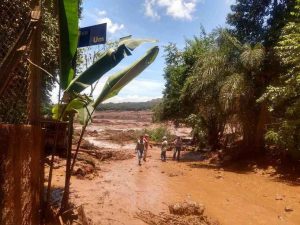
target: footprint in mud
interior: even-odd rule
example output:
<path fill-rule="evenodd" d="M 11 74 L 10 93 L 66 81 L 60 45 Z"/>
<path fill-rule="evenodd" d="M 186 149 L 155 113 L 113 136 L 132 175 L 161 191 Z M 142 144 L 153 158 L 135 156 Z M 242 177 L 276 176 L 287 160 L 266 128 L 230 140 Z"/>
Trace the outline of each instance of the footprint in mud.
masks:
<path fill-rule="evenodd" d="M 110 194 L 109 191 L 105 191 L 99 198 L 99 202 L 98 200 L 97 204 L 102 205 L 102 208 L 105 201 L 105 199 L 109 197 Z"/>
<path fill-rule="evenodd" d="M 111 180 L 104 180 L 103 182 L 107 183 L 111 183 Z"/>

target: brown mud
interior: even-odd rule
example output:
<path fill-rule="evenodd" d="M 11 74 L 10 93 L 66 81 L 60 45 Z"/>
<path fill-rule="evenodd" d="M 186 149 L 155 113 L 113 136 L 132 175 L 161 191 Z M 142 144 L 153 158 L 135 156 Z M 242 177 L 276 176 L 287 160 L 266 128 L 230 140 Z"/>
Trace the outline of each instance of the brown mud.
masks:
<path fill-rule="evenodd" d="M 89 127 L 86 139 L 98 147 L 98 151 L 120 152 L 131 157 L 112 157 L 105 160 L 89 155 L 93 160 L 93 170 L 89 176 L 72 176 L 71 185 L 71 201 L 76 206 L 83 205 L 87 216 L 95 224 L 112 225 L 127 224 L 134 225 L 155 224 L 141 218 L 141 214 L 149 218 L 154 218 L 158 215 L 168 215 L 169 211 L 168 206 L 173 203 L 185 201 L 195 201 L 205 206 L 204 215 L 208 217 L 210 222 L 226 225 L 300 225 L 300 183 L 286 182 L 273 173 L 274 168 L 270 167 L 265 169 L 257 168 L 245 171 L 234 168 L 225 169 L 209 163 L 196 153 L 184 152 L 182 162 L 171 161 L 172 152 L 167 152 L 167 162 L 160 162 L 160 151 L 158 147 L 150 148 L 147 161 L 138 167 L 137 160 L 134 156 L 134 142 L 126 138 L 120 142 L 111 140 L 109 132 L 135 130 L 157 126 L 152 124 L 149 112 L 140 112 L 138 118 L 136 112 L 108 113 L 97 113 L 93 124 Z M 64 162 L 57 162 L 54 172 L 53 187 L 60 191 L 64 181 Z M 176 132 L 188 136 L 189 129 L 181 128 Z M 58 198 L 61 194 L 58 190 L 54 197 Z"/>

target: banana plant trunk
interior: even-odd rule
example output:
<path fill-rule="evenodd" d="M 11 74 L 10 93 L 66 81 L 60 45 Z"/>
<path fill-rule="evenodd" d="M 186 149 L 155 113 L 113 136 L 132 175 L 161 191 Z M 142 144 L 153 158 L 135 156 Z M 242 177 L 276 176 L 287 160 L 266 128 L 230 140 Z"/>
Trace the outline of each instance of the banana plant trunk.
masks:
<path fill-rule="evenodd" d="M 61 205 L 60 213 L 62 213 L 67 209 L 68 209 L 69 202 L 70 184 L 71 175 L 72 171 L 71 168 L 72 150 L 73 131 L 74 130 L 73 125 L 74 119 L 74 115 L 71 115 L 69 120 L 68 131 L 68 143 L 67 156 L 66 169 L 65 184 L 63 196 L 62 200 Z"/>

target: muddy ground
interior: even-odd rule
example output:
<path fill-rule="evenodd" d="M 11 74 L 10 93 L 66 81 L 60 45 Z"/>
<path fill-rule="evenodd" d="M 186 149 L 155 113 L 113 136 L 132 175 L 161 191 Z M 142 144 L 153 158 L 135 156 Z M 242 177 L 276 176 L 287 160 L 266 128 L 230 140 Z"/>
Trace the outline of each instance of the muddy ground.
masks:
<path fill-rule="evenodd" d="M 205 205 L 204 214 L 210 224 L 235 225 L 300 225 L 300 180 L 298 176 L 292 180 L 286 179 L 271 166 L 260 167 L 254 164 L 246 169 L 238 166 L 223 168 L 216 164 L 209 163 L 201 154 L 185 151 L 181 162 L 171 161 L 171 152 L 166 153 L 168 157 L 166 162 L 160 162 L 160 147 L 153 147 L 150 151 L 146 162 L 139 167 L 134 152 L 134 142 L 132 138 L 136 130 L 160 126 L 151 122 L 151 112 L 107 112 L 97 113 L 87 132 L 86 140 L 95 146 L 90 147 L 88 143 L 79 156 L 80 160 L 75 167 L 76 172 L 71 181 L 71 202 L 76 206 L 83 205 L 86 215 L 93 224 L 113 225 L 126 224 L 134 225 L 151 224 L 177 224 L 173 222 L 162 223 L 149 220 L 157 216 L 169 215 L 168 205 L 178 202 L 191 201 Z M 57 159 L 54 174 L 54 190 L 53 195 L 54 199 L 59 199 L 64 181 L 64 160 Z M 186 128 L 175 129 L 170 127 L 174 133 L 185 136 L 189 135 L 190 129 Z M 185 224 L 194 224 L 190 221 Z M 77 130 L 81 127 L 77 125 Z"/>

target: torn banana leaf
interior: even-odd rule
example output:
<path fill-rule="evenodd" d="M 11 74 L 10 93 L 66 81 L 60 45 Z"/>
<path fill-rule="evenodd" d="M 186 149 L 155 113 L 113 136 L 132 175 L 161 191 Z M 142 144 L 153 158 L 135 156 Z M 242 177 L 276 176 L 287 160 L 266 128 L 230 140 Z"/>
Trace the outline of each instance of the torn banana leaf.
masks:
<path fill-rule="evenodd" d="M 134 49 L 140 45 L 147 42 L 156 42 L 152 39 L 133 39 L 129 38 L 121 41 L 116 49 L 110 49 L 102 54 L 98 60 L 85 71 L 73 80 L 68 87 L 66 91 L 79 93 L 92 84 L 98 80 L 106 73 L 117 65 L 126 55 L 129 56 Z"/>
<path fill-rule="evenodd" d="M 130 66 L 114 75 L 111 76 L 107 81 L 104 86 L 104 87 L 99 96 L 96 100 L 94 104 L 95 109 L 100 103 L 118 94 L 121 89 L 137 76 L 147 68 L 155 59 L 160 49 L 156 46 L 150 49 L 149 49 L 145 55 Z"/>

